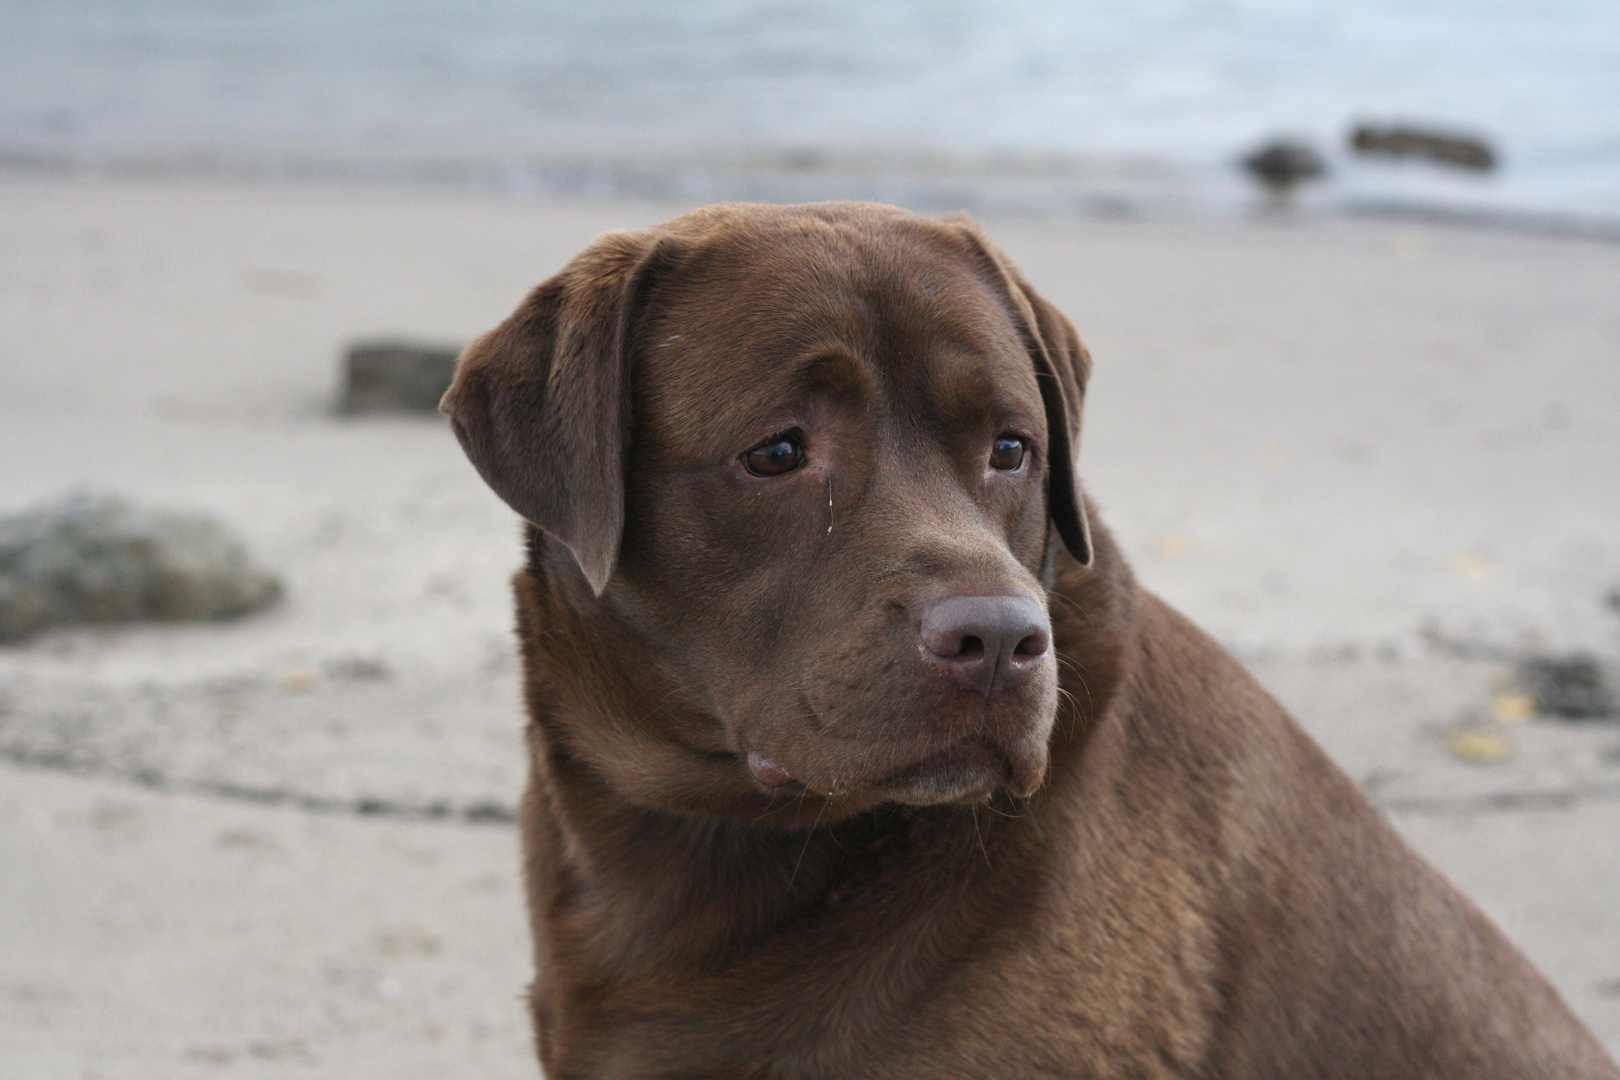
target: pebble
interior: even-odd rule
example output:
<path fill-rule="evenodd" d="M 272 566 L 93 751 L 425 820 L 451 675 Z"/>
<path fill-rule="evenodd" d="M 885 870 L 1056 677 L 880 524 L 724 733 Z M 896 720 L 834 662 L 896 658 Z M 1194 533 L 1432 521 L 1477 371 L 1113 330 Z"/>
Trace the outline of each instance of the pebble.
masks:
<path fill-rule="evenodd" d="M 1275 194 L 1284 195 L 1300 182 L 1321 177 L 1326 171 L 1326 162 L 1314 148 L 1302 143 L 1280 138 L 1265 145 L 1243 159 L 1242 164 L 1245 170 Z"/>
<path fill-rule="evenodd" d="M 1458 759 L 1473 764 L 1499 764 L 1511 759 L 1513 751 L 1512 741 L 1503 732 L 1459 727 L 1446 732 L 1446 745 L 1451 754 Z"/>
<path fill-rule="evenodd" d="M 1605 665 L 1597 656 L 1582 651 L 1562 656 L 1531 656 L 1520 663 L 1517 676 L 1526 693 L 1534 699 L 1539 713 L 1577 720 L 1610 718 L 1620 715 L 1620 705 Z"/>
<path fill-rule="evenodd" d="M 1405 126 L 1382 127 L 1363 123 L 1351 132 L 1350 144 L 1353 151 L 1360 155 L 1399 158 L 1421 158 L 1438 164 L 1484 172 L 1494 168 L 1498 157 L 1488 142 L 1476 136 Z"/>

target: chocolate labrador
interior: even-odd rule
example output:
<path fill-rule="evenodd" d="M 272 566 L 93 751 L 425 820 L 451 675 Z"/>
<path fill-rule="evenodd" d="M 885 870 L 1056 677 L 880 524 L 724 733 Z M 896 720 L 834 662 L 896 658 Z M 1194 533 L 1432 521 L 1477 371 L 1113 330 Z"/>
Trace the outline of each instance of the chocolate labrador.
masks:
<path fill-rule="evenodd" d="M 479 473 L 529 524 L 527 565 L 515 578 L 533 771 L 521 814 L 537 973 L 531 1000 L 540 1057 L 549 1078 L 1241 1077 L 1455 1078 L 1620 1076 L 1557 995 L 1484 917 L 1418 857 L 1234 658 L 1134 581 L 1126 561 L 1083 497 L 1074 467 L 1090 359 L 1075 333 L 974 226 L 865 203 L 800 206 L 722 205 L 685 214 L 654 230 L 603 236 L 465 352 L 442 408 Z"/>

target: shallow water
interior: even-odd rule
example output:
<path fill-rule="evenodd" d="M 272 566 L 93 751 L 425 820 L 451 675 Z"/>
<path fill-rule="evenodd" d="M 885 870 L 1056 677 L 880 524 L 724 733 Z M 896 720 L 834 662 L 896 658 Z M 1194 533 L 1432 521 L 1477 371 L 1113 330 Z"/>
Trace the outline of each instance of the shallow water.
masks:
<path fill-rule="evenodd" d="M 1295 133 L 1327 152 L 1334 172 L 1316 199 L 1335 205 L 1376 203 L 1571 213 L 1620 221 L 1620 5 L 1610 0 L 989 0 L 594 2 L 370 0 L 0 0 L 0 156 L 9 162 L 421 179 L 503 186 L 783 197 L 872 192 L 920 201 L 996 201 L 1123 211 L 1164 204 L 1218 209 L 1250 196 L 1232 162 L 1269 135 Z M 1490 137 L 1505 164 L 1488 178 L 1350 159 L 1344 134 L 1356 119 L 1422 121 Z"/>

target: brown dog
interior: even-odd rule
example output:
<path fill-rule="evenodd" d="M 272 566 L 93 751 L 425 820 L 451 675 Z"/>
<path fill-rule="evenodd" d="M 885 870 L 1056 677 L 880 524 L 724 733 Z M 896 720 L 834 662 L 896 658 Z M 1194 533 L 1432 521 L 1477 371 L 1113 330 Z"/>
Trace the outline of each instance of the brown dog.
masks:
<path fill-rule="evenodd" d="M 868 204 L 789 207 L 727 205 L 686 214 L 652 231 L 604 236 L 466 352 L 443 407 L 480 474 L 530 523 L 530 560 L 515 580 L 529 704 L 532 778 L 522 815 L 537 967 L 532 1003 L 541 1058 L 549 1078 L 1228 1077 L 1620 1077 L 1554 992 L 1482 916 L 1412 852 L 1268 695 L 1221 649 L 1135 582 L 1106 530 L 1090 527 L 1073 468 L 1089 359 L 1068 321 L 1038 297 L 975 228 Z"/>

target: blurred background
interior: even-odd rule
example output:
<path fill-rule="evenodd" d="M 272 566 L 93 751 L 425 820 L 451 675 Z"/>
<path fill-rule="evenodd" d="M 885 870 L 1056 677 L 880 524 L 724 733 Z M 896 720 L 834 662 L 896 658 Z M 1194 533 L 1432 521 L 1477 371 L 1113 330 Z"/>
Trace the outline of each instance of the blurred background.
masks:
<path fill-rule="evenodd" d="M 1620 7 L 1597 0 L 857 3 L 177 2 L 0 0 L 0 1075 L 28 1078 L 535 1076 L 521 991 L 530 973 L 513 819 L 524 769 L 508 578 L 521 560 L 517 520 L 481 483 L 432 408 L 457 353 L 602 230 L 645 227 L 711 200 L 870 198 L 933 214 L 968 209 L 1079 328 L 1095 356 L 1080 472 L 1141 578 L 1237 652 L 1405 834 L 1519 943 L 1612 1051 L 1620 1050 L 1620 147 Z"/>
<path fill-rule="evenodd" d="M 1339 2 L 1328 0 L 1147 0 L 1133 3 L 991 2 L 803 2 L 389 3 L 366 0 L 56 4 L 6 0 L 0 152 L 12 167 L 429 183 L 528 194 L 587 194 L 689 199 L 867 196 L 919 203 L 1049 212 L 1229 211 L 1241 198 L 1231 164 L 1238 154 L 1281 134 L 1313 143 L 1332 164 L 1330 206 L 1593 216 L 1612 227 L 1620 215 L 1620 19 L 1604 0 Z M 1484 178 L 1367 165 L 1352 159 L 1345 138 L 1355 123 L 1435 124 L 1498 143 L 1503 165 Z"/>

